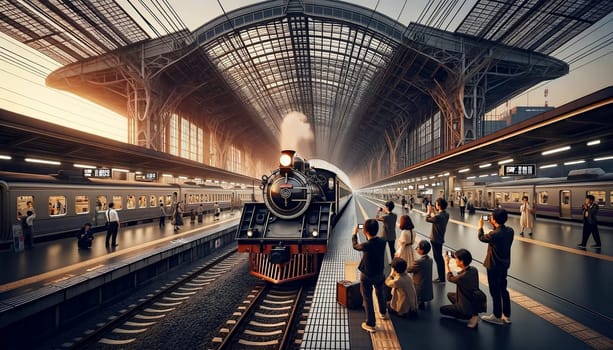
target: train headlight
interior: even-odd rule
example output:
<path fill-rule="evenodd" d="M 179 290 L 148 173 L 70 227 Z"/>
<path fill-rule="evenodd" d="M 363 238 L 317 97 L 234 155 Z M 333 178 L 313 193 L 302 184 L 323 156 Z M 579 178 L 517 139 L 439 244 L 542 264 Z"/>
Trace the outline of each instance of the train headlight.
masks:
<path fill-rule="evenodd" d="M 319 236 L 319 233 L 317 229 L 313 229 L 312 234 L 313 237 L 315 238 Z"/>
<path fill-rule="evenodd" d="M 280 169 L 283 172 L 281 173 L 286 172 L 292 169 L 294 165 L 294 159 L 295 151 L 291 150 L 283 150 L 279 159 Z"/>
<path fill-rule="evenodd" d="M 254 233 L 255 232 L 251 229 L 250 228 L 247 232 L 247 237 L 249 237 L 249 238 L 253 237 Z"/>

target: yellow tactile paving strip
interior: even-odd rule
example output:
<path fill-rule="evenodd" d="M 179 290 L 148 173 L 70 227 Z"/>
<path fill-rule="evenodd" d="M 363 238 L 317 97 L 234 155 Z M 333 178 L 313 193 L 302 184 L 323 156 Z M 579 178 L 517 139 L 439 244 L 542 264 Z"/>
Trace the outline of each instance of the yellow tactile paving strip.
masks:
<path fill-rule="evenodd" d="M 544 305 L 527 296 L 512 289 L 509 290 L 511 301 L 519 305 L 561 329 L 563 331 L 574 336 L 595 349 L 613 349 L 613 340 L 603 335 L 588 328 L 582 324 Z M 486 274 L 480 272 L 479 277 L 480 283 L 488 286 Z"/>

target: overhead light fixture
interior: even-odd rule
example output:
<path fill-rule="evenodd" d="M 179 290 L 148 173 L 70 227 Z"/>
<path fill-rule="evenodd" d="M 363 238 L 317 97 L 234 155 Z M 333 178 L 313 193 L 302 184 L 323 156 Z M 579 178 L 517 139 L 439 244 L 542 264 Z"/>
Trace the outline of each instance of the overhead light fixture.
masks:
<path fill-rule="evenodd" d="M 445 176 L 449 176 L 451 174 L 448 172 L 446 172 L 441 175 Z"/>
<path fill-rule="evenodd" d="M 496 176 L 499 174 L 493 173 L 491 174 L 489 175 L 491 176 Z"/>
<path fill-rule="evenodd" d="M 162 177 L 168 177 L 172 178 L 174 176 L 170 174 L 162 174 Z"/>
<path fill-rule="evenodd" d="M 585 163 L 585 160 L 575 160 L 577 161 L 573 161 L 565 162 L 564 165 L 573 165 L 578 164 Z"/>
<path fill-rule="evenodd" d="M 130 171 L 126 169 L 116 168 L 112 168 L 112 171 L 116 172 L 127 173 Z"/>
<path fill-rule="evenodd" d="M 544 155 L 547 155 L 556 153 L 569 150 L 572 148 L 569 146 L 565 146 L 563 147 L 562 147 L 546 151 L 544 151 L 540 154 Z"/>
<path fill-rule="evenodd" d="M 0 155 L 0 159 L 9 160 L 13 159 L 12 158 L 11 156 L 5 155 Z"/>
<path fill-rule="evenodd" d="M 96 166 L 84 164 L 79 164 L 75 163 L 74 165 L 73 163 L 73 167 L 79 168 L 94 169 L 96 168 Z"/>
<path fill-rule="evenodd" d="M 479 168 L 486 168 L 491 166 L 491 163 L 488 163 L 480 165 L 479 164 Z"/>
<path fill-rule="evenodd" d="M 499 161 L 498 162 L 497 164 L 500 165 L 506 164 L 510 163 L 514 161 L 514 159 L 510 158 L 511 159 L 507 159 Z"/>
<path fill-rule="evenodd" d="M 485 175 L 480 175 L 479 178 L 482 178 L 490 176 L 487 174 L 483 174 Z"/>
<path fill-rule="evenodd" d="M 465 179 L 472 179 L 476 178 L 476 176 L 469 176 Z"/>
<path fill-rule="evenodd" d="M 587 146 L 591 146 L 600 144 L 601 143 L 600 140 L 595 140 L 587 142 Z"/>
<path fill-rule="evenodd" d="M 467 172 L 471 169 L 469 168 L 464 168 L 466 169 L 462 169 L 458 171 L 458 173 L 462 173 Z"/>
<path fill-rule="evenodd" d="M 189 178 L 186 176 L 179 176 L 178 178 L 183 180 L 187 180 Z"/>
<path fill-rule="evenodd" d="M 606 156 L 604 157 L 594 158 L 594 161 L 598 161 L 609 160 L 613 159 L 613 156 Z"/>
<path fill-rule="evenodd" d="M 55 165 L 61 165 L 61 162 L 57 161 L 53 161 L 40 159 L 34 158 L 25 158 L 26 163 L 27 162 L 34 163 L 46 164 Z"/>
<path fill-rule="evenodd" d="M 538 168 L 542 169 L 551 168 L 559 166 L 556 164 L 546 164 L 548 165 L 543 165 Z"/>

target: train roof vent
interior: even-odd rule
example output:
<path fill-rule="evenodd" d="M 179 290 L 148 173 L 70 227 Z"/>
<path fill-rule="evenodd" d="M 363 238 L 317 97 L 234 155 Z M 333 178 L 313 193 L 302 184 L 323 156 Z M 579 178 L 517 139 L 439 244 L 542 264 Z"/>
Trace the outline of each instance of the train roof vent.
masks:
<path fill-rule="evenodd" d="M 584 169 L 578 169 L 569 171 L 567 178 L 567 179 L 571 180 L 572 179 L 576 180 L 583 179 L 594 179 L 599 177 L 605 174 L 604 170 L 600 168 L 588 168 Z"/>

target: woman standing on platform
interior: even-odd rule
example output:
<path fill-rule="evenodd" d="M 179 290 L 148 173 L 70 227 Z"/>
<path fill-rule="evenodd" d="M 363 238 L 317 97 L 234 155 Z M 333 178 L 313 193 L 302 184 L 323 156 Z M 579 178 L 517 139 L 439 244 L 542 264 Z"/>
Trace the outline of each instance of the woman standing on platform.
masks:
<path fill-rule="evenodd" d="M 408 266 L 411 266 L 415 260 L 413 245 L 415 237 L 413 230 L 414 226 L 409 216 L 407 215 L 402 215 L 400 218 L 400 222 L 399 227 L 401 231 L 400 237 L 396 243 L 396 250 L 395 257 L 401 258 L 406 262 Z"/>
<path fill-rule="evenodd" d="M 173 212 L 174 230 L 178 231 L 183 224 L 183 214 L 182 203 L 178 202 L 175 207 L 174 214 Z"/>
<path fill-rule="evenodd" d="M 534 208 L 530 204 L 527 196 L 522 196 L 522 204 L 520 207 L 521 216 L 520 217 L 520 222 L 521 230 L 520 235 L 524 237 L 524 231 L 527 227 L 529 233 L 528 233 L 531 237 L 532 235 Z"/>

